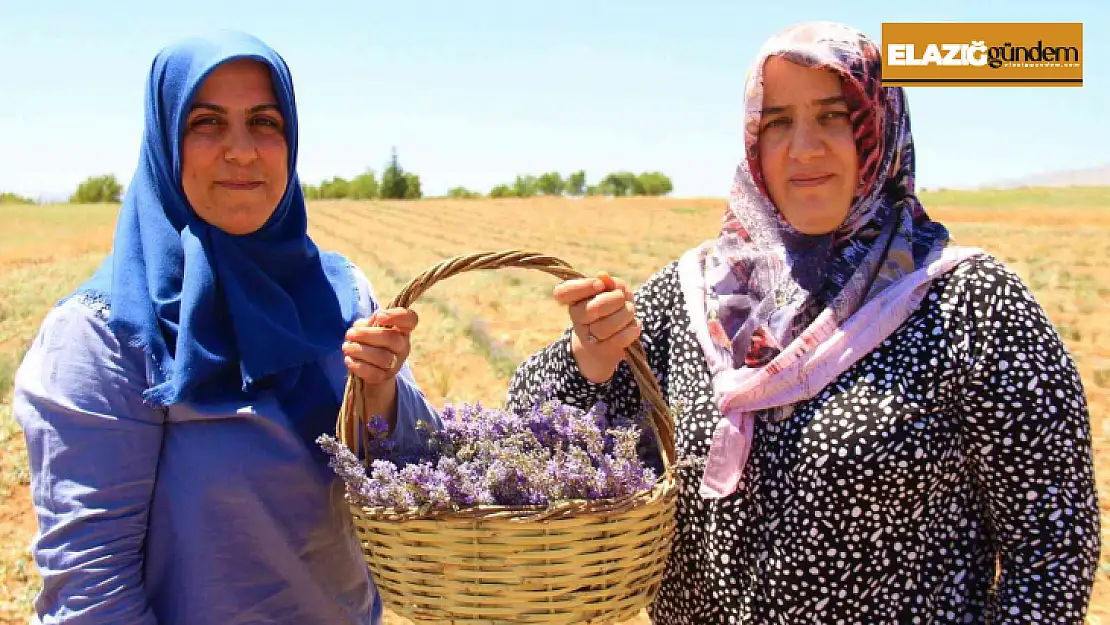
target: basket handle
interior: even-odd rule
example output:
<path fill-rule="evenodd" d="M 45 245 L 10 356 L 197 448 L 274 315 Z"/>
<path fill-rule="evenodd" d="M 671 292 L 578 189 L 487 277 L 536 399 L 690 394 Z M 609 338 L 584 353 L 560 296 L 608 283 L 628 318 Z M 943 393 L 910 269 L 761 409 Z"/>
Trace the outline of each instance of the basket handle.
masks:
<path fill-rule="evenodd" d="M 462 255 L 447 259 L 429 268 L 416 277 L 393 299 L 387 308 L 408 307 L 437 282 L 466 271 L 508 268 L 522 268 L 535 269 L 566 280 L 586 277 L 562 260 L 541 253 L 517 250 L 495 252 L 481 252 Z M 663 458 L 665 470 L 669 470 L 675 461 L 674 425 L 672 416 L 660 387 L 649 365 L 641 342 L 637 341 L 625 349 L 626 357 L 643 399 L 650 406 L 649 421 Z M 364 381 L 349 372 L 336 430 L 337 438 L 357 455 L 360 448 L 369 444 L 367 428 L 359 426 L 368 423 L 368 415 L 364 414 Z M 359 432 L 363 433 L 361 439 L 355 435 Z"/>

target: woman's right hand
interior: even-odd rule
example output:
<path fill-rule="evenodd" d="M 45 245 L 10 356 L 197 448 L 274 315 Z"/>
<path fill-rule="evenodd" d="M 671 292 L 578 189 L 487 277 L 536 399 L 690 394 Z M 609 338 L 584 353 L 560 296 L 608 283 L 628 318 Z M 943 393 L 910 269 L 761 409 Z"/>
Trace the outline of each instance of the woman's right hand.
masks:
<path fill-rule="evenodd" d="M 581 372 L 590 382 L 603 383 L 609 380 L 624 357 L 625 349 L 638 339 L 643 326 L 636 316 L 632 294 L 627 285 L 601 272 L 597 277 L 567 280 L 555 287 L 554 294 L 557 301 L 567 307 L 573 328 L 571 340 L 572 352 Z"/>

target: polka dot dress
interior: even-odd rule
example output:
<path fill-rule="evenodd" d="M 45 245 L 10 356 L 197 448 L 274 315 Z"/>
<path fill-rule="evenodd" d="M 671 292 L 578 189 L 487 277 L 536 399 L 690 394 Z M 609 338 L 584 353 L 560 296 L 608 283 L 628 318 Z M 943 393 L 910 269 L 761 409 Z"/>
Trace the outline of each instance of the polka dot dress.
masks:
<path fill-rule="evenodd" d="M 990 256 L 973 258 L 934 283 L 920 307 L 893 335 L 810 400 L 757 419 L 750 459 L 736 494 L 711 501 L 698 496 L 700 469 L 719 412 L 712 401 L 709 372 L 689 326 L 675 264 L 662 269 L 637 291 L 636 309 L 644 324 L 643 343 L 668 401 L 682 409 L 676 439 L 679 458 L 693 461 L 679 472 L 681 492 L 676 542 L 659 595 L 650 612 L 654 623 L 1083 623 L 1100 547 L 1088 411 L 1077 369 L 1045 315 L 1018 277 Z M 541 394 L 544 382 L 555 382 L 556 397 L 583 407 L 601 398 L 629 414 L 640 406 L 637 388 L 626 364 L 603 386 L 583 379 L 569 351 L 569 329 L 560 339 L 523 362 L 509 389 L 509 407 L 523 407 Z"/>

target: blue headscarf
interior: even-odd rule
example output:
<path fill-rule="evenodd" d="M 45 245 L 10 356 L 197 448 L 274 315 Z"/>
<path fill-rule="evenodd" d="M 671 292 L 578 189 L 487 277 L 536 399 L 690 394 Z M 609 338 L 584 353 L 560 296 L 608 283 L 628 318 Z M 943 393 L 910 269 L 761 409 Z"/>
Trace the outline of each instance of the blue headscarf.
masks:
<path fill-rule="evenodd" d="M 185 401 L 243 400 L 264 387 L 276 393 L 291 419 L 308 439 L 335 426 L 339 399 L 317 361 L 340 350 L 344 333 L 357 316 L 357 289 L 350 266 L 337 254 L 321 253 L 307 235 L 307 209 L 297 174 L 298 124 L 291 74 L 284 60 L 264 43 L 247 34 L 225 31 L 211 37 L 190 39 L 167 47 L 155 57 L 147 83 L 144 133 L 137 170 L 126 192 L 118 219 L 112 253 L 93 277 L 76 291 L 109 304 L 109 326 L 123 341 L 144 350 L 159 377 L 144 396 L 155 407 Z M 285 124 L 289 155 L 289 183 L 275 211 L 262 229 L 245 236 L 230 235 L 202 220 L 190 207 L 183 192 L 181 147 L 184 125 L 194 93 L 214 68 L 234 59 L 253 59 L 268 66 Z"/>

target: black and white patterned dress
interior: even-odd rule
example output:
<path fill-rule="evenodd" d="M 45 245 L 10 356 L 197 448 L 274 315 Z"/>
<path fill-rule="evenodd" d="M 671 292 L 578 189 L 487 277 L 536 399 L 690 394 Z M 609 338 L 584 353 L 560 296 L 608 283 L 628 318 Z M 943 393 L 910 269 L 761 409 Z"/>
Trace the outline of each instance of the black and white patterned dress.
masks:
<path fill-rule="evenodd" d="M 993 257 L 979 255 L 935 282 L 919 308 L 892 336 L 780 422 L 758 419 L 744 479 L 733 496 L 714 501 L 698 495 L 699 467 L 682 469 L 676 545 L 651 615 L 655 623 L 1082 623 L 1101 548 L 1088 410 L 1079 374 L 1059 337 L 1023 282 Z M 689 325 L 675 264 L 670 264 L 636 291 L 636 307 L 644 326 L 642 340 L 666 398 L 683 409 L 676 436 L 679 458 L 704 458 L 719 412 L 712 401 L 709 372 Z M 544 381 L 556 381 L 556 397 L 584 407 L 600 397 L 625 412 L 639 406 L 638 391 L 626 364 L 603 386 L 582 378 L 570 352 L 569 329 L 559 340 L 527 359 L 514 376 L 508 395 L 511 408 L 522 408 L 541 394 Z M 1000 578 L 994 588 L 997 553 Z"/>

